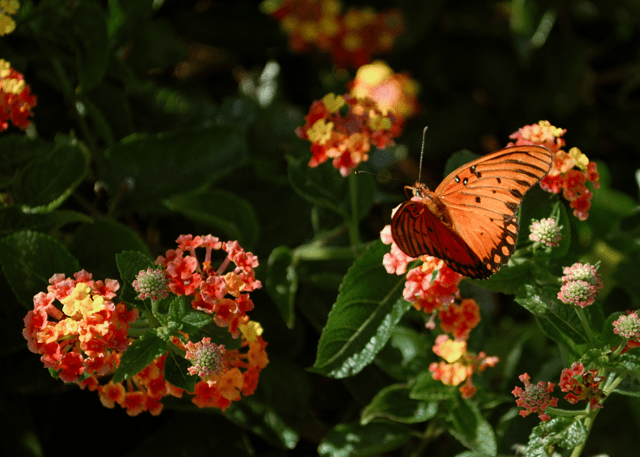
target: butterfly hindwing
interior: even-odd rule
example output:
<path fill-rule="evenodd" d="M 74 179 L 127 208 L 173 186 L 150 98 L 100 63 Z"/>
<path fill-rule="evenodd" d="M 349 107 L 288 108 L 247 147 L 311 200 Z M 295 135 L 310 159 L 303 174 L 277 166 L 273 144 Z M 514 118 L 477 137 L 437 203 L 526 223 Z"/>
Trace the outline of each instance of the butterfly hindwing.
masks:
<path fill-rule="evenodd" d="M 462 238 L 442 223 L 428 208 L 425 204 L 418 201 L 407 201 L 396 211 L 391 224 L 393 239 L 401 250 L 406 254 L 412 257 L 418 257 L 422 255 L 430 255 L 442 259 L 455 271 L 469 277 L 481 277 L 483 272 L 482 267 L 482 262 Z"/>

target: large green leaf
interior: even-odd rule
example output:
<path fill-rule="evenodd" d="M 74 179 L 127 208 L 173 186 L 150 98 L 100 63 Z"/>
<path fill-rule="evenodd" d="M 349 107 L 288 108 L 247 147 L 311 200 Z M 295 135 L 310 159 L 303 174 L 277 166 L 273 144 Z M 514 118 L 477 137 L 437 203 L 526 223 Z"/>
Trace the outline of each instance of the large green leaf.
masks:
<path fill-rule="evenodd" d="M 157 336 L 155 332 L 149 330 L 139 338 L 133 342 L 122 356 L 118 367 L 113 376 L 112 382 L 118 383 L 135 375 L 145 368 L 157 358 L 163 355 L 166 351 L 167 343 Z"/>
<path fill-rule="evenodd" d="M 122 192 L 123 207 L 142 207 L 148 210 L 148 205 L 162 199 L 193 190 L 224 175 L 233 169 L 244 164 L 247 159 L 247 145 L 241 130 L 226 125 L 207 128 L 187 128 L 153 135 L 149 134 L 132 134 L 106 150 L 104 156 L 98 163 L 97 173 L 112 195 Z"/>
<path fill-rule="evenodd" d="M 80 269 L 78 262 L 61 243 L 49 236 L 35 232 L 26 231 L 14 234 L 0 240 L 0 265 L 5 276 L 18 300 L 26 307 L 32 308 L 34 295 L 40 292 L 45 292 L 50 278 L 57 273 L 62 273 L 69 277 Z"/>
<path fill-rule="evenodd" d="M 402 298 L 404 277 L 387 273 L 382 265 L 382 258 L 389 248 L 378 240 L 361 257 L 356 260 L 345 276 L 339 290 L 339 295 L 328 317 L 327 323 L 320 338 L 316 360 L 313 366 L 314 370 L 325 375 L 340 378 L 356 374 L 372 361 L 375 356 L 387 342 L 395 325 L 411 305 Z"/>
<path fill-rule="evenodd" d="M 221 231 L 230 239 L 236 240 L 246 249 L 253 249 L 258 238 L 260 226 L 256 212 L 251 203 L 231 192 L 217 189 L 195 191 L 190 193 L 178 195 L 168 200 L 167 207 L 183 214 L 188 218 L 214 228 Z M 216 236 L 222 237 L 222 233 Z"/>
<path fill-rule="evenodd" d="M 413 432 L 405 426 L 392 423 L 371 423 L 363 426 L 355 424 L 339 424 L 331 431 L 325 435 L 318 449 L 318 454 L 322 456 L 341 457 L 362 457 L 378 455 L 394 450 L 401 446 L 411 437 Z"/>
<path fill-rule="evenodd" d="M 423 422 L 435 416 L 437 412 L 437 402 L 426 402 L 421 400 L 417 400 L 408 396 L 411 390 L 407 385 L 401 384 L 395 384 L 386 387 L 379 392 L 371 402 L 363 411 L 361 417 L 361 424 L 365 425 L 375 419 L 388 419 L 396 422 L 407 423 L 416 423 Z"/>
<path fill-rule="evenodd" d="M 16 203 L 28 208 L 32 212 L 47 212 L 59 206 L 73 191 L 80 183 L 86 174 L 88 167 L 88 158 L 76 140 L 71 142 L 58 144 L 47 156 L 31 161 L 20 173 L 13 184 L 13 192 Z"/>

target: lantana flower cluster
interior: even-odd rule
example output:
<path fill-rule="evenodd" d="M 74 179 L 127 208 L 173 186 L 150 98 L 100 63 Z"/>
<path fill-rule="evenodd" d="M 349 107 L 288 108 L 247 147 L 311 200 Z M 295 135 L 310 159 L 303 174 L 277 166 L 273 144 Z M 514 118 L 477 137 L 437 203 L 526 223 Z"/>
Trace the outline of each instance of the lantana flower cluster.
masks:
<path fill-rule="evenodd" d="M 129 327 L 139 317 L 136 309 L 129 311 L 124 303 L 115 304 L 110 300 L 116 296 L 119 285 L 116 280 L 93 281 L 91 273 L 81 270 L 75 274 L 73 278 L 67 278 L 62 274 L 57 274 L 51 277 L 47 293 L 41 292 L 34 297 L 34 309 L 28 312 L 24 319 L 25 327 L 22 335 L 27 339 L 29 351 L 40 354 L 45 367 L 56 372 L 63 382 L 76 382 L 84 380 L 88 376 L 102 376 L 113 371 L 118 363 L 120 353 L 126 350 L 130 343 L 127 334 Z"/>
<path fill-rule="evenodd" d="M 411 78 L 408 73 L 395 73 L 384 61 L 374 61 L 373 63 L 361 66 L 357 71 L 355 78 L 348 85 L 351 95 L 360 98 L 366 97 L 374 101 L 382 112 L 392 111 L 396 117 L 403 120 L 416 114 L 419 109 L 417 98 L 419 87 L 417 82 Z"/>
<path fill-rule="evenodd" d="M 31 94 L 29 85 L 25 81 L 23 75 L 12 68 L 10 63 L 0 58 L 0 132 L 8 129 L 9 125 L 9 121 L 17 127 L 23 130 L 27 128 L 31 124 L 32 109 L 37 105 L 37 97 Z"/>
<path fill-rule="evenodd" d="M 11 33 L 15 30 L 16 25 L 14 19 L 10 16 L 16 13 L 20 6 L 19 1 L 17 0 L 0 0 L 0 36 L 2 36 Z"/>
<path fill-rule="evenodd" d="M 184 331 L 171 337 L 175 349 L 186 351 L 185 357 L 195 364 L 188 373 L 202 377 L 195 385 L 192 402 L 199 407 L 215 407 L 225 410 L 232 402 L 255 392 L 261 370 L 269 363 L 260 323 L 250 321 L 245 313 L 254 307 L 248 293 L 262 286 L 252 270 L 259 264 L 257 258 L 241 248 L 237 242 L 222 242 L 210 235 L 199 237 L 184 235 L 178 239 L 179 247 L 158 258 L 161 269 L 141 270 L 134 283 L 140 299 L 150 299 L 154 304 L 168 296 L 167 289 L 175 294 L 193 296 L 192 307 L 212 316 L 212 323 L 227 329 L 234 338 L 241 337 L 237 348 L 226 349 L 206 338 L 195 344 Z M 163 409 L 162 398 L 169 395 L 181 397 L 184 390 L 170 384 L 164 377 L 165 354 L 152 361 L 146 368 L 118 383 L 109 378 L 117 369 L 124 353 L 136 339 L 128 335 L 130 328 L 139 316 L 138 308 L 129 309 L 125 303 L 114 304 L 113 300 L 120 286 L 116 280 L 93 281 L 90 273 L 82 270 L 69 279 L 58 273 L 51 278 L 47 293 L 39 293 L 34 298 L 34 309 L 26 314 L 23 333 L 32 352 L 40 354 L 42 362 L 63 381 L 76 383 L 81 387 L 98 392 L 103 405 L 111 409 L 117 404 L 126 409 L 127 414 L 134 416 L 146 410 L 157 416 Z M 211 250 L 222 250 L 226 255 L 217 271 L 211 267 Z M 197 247 L 205 247 L 205 258 L 201 265 L 194 254 Z M 223 274 L 232 262 L 236 267 Z"/>
<path fill-rule="evenodd" d="M 569 369 L 563 369 L 559 385 L 562 392 L 570 392 L 564 397 L 570 404 L 576 404 L 580 401 L 586 401 L 590 406 L 591 410 L 603 407 L 602 403 L 606 397 L 600 389 L 600 385 L 604 382 L 605 378 L 598 375 L 598 371 L 594 369 L 586 371 L 583 364 L 575 361 Z M 578 377 L 582 378 L 579 381 Z"/>
<path fill-rule="evenodd" d="M 623 315 L 613 322 L 614 333 L 626 339 L 627 341 L 625 347 L 621 352 L 623 353 L 630 349 L 637 347 L 640 347 L 640 317 L 637 310 L 633 311 L 628 310 L 626 315 Z"/>
<path fill-rule="evenodd" d="M 235 401 L 240 400 L 242 396 L 252 395 L 257 387 L 261 370 L 268 364 L 266 349 L 267 344 L 261 336 L 263 330 L 259 323 L 250 321 L 240 326 L 242 342 L 240 349 L 227 349 L 222 345 L 215 344 L 207 337 L 197 343 L 188 342 L 184 347 L 187 351 L 186 358 L 191 361 L 193 365 L 189 370 L 190 374 L 199 376 L 201 379 L 196 383 L 193 395 L 192 402 L 200 408 L 213 407 L 219 408 L 223 411 Z M 180 347 L 180 343 L 177 339 L 173 341 Z"/>
<path fill-rule="evenodd" d="M 536 124 L 528 125 L 521 128 L 509 137 L 515 141 L 507 145 L 542 145 L 554 153 L 554 161 L 551 171 L 541 180 L 540 185 L 545 191 L 556 194 L 562 191 L 564 198 L 570 202 L 570 206 L 574 209 L 574 215 L 581 220 L 587 220 L 593 193 L 586 187 L 586 182 L 590 181 L 596 189 L 599 188 L 597 166 L 594 162 L 589 161 L 588 157 L 577 148 L 571 148 L 568 153 L 564 151 L 565 141 L 562 137 L 567 131 L 551 125 L 549 121 L 540 121 Z"/>
<path fill-rule="evenodd" d="M 255 278 L 254 268 L 258 266 L 258 258 L 251 253 L 244 251 L 237 241 L 222 242 L 216 237 L 209 235 L 204 236 L 182 235 L 177 239 L 178 249 L 167 251 L 166 256 L 159 256 L 155 263 L 163 268 L 169 280 L 169 288 L 173 294 L 190 296 L 193 309 L 212 315 L 215 323 L 221 327 L 227 327 L 235 339 L 239 334 L 239 327 L 249 321 L 247 313 L 255 307 L 248 293 L 262 287 L 261 282 Z M 212 265 L 212 251 L 225 251 L 225 258 L 216 270 Z M 198 248 L 205 248 L 204 261 L 200 263 L 195 253 Z M 232 270 L 224 273 L 231 263 L 235 266 Z"/>
<path fill-rule="evenodd" d="M 537 244 L 537 245 L 545 247 L 557 247 L 562 237 L 561 232 L 562 226 L 559 226 L 553 218 L 544 218 L 539 221 L 537 220 L 532 220 L 530 231 L 529 239 Z"/>
<path fill-rule="evenodd" d="M 562 278 L 563 283 L 561 290 L 558 294 L 558 298 L 564 303 L 585 308 L 593 303 L 599 291 L 603 286 L 602 282 L 598 274 L 595 266 L 587 264 L 576 263 L 570 267 L 565 267 L 563 271 L 564 276 Z"/>
<path fill-rule="evenodd" d="M 432 349 L 434 353 L 444 359 L 444 361 L 430 363 L 429 369 L 433 374 L 434 379 L 440 381 L 445 385 L 453 386 L 457 386 L 464 382 L 466 383 L 459 388 L 463 398 L 471 398 L 477 390 L 472 381 L 472 376 L 474 372 L 479 372 L 483 371 L 488 367 L 493 367 L 499 362 L 499 358 L 494 356 L 488 358 L 483 351 L 476 355 L 467 351 L 467 345 L 466 341 L 455 341 L 451 339 L 446 335 L 439 335 Z"/>
<path fill-rule="evenodd" d="M 401 133 L 402 127 L 401 123 L 391 111 L 383 112 L 375 102 L 367 98 L 357 98 L 349 94 L 342 96 L 331 93 L 321 99 L 313 102 L 308 113 L 305 117 L 305 125 L 296 129 L 296 134 L 301 138 L 309 140 L 312 144 L 311 149 L 313 156 L 309 163 L 309 167 L 315 167 L 327 161 L 329 158 L 333 159 L 333 166 L 340 171 L 342 176 L 346 176 L 361 162 L 368 160 L 368 154 L 372 145 L 381 149 L 394 144 L 393 139 Z"/>
<path fill-rule="evenodd" d="M 390 9 L 378 14 L 370 8 L 362 9 L 350 8 L 345 14 L 341 14 L 342 4 L 337 0 L 285 0 L 278 6 L 272 6 L 272 1 L 265 1 L 263 5 L 270 15 L 279 21 L 282 27 L 289 36 L 289 46 L 293 51 L 301 53 L 316 49 L 330 54 L 335 65 L 341 68 L 351 67 L 357 68 L 372 61 L 372 56 L 391 50 L 397 38 L 404 30 L 404 17 L 398 9 Z"/>
<path fill-rule="evenodd" d="M 552 418 L 545 412 L 548 407 L 556 407 L 559 400 L 551 395 L 555 387 L 555 383 L 539 381 L 537 384 L 531 384 L 529 375 L 526 372 L 518 377 L 525 384 L 525 390 L 518 386 L 513 389 L 512 393 L 516 398 L 516 402 L 517 406 L 523 408 L 519 413 L 523 418 L 532 413 L 537 413 L 541 421 L 545 422 Z"/>

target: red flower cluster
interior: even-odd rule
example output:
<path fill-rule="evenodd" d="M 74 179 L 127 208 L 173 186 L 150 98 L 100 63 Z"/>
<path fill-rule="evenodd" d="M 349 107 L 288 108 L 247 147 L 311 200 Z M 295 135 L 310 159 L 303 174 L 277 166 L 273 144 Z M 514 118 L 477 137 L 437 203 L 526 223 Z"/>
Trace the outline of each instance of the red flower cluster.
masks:
<path fill-rule="evenodd" d="M 564 198 L 570 201 L 570 205 L 574 210 L 574 215 L 581 220 L 586 220 L 591 206 L 592 193 L 586 186 L 586 180 L 590 181 L 595 188 L 599 188 L 597 166 L 592 162 L 577 148 L 570 149 L 568 153 L 564 151 L 565 141 L 561 138 L 567 130 L 552 126 L 548 121 L 541 121 L 537 124 L 528 125 L 509 136 L 516 142 L 507 145 L 528 145 L 532 144 L 544 146 L 554 153 L 554 162 L 551 170 L 547 176 L 541 180 L 540 185 L 545 191 L 557 194 L 562 190 Z"/>
<path fill-rule="evenodd" d="M 474 299 L 464 299 L 458 304 L 454 303 L 445 308 L 440 310 L 438 315 L 441 329 L 446 333 L 452 334 L 456 340 L 468 340 L 471 330 L 477 326 L 480 321 L 479 307 Z"/>
<path fill-rule="evenodd" d="M 166 257 L 159 256 L 155 263 L 164 268 L 169 279 L 169 289 L 176 295 L 185 295 L 194 297 L 191 303 L 193 308 L 213 315 L 214 322 L 221 327 L 227 327 L 234 338 L 239 335 L 238 328 L 248 322 L 250 318 L 245 314 L 254 307 L 248 293 L 261 287 L 261 282 L 255 278 L 254 268 L 258 266 L 258 258 L 251 253 L 244 251 L 236 241 L 223 243 L 217 238 L 210 235 L 204 236 L 181 235 L 177 240 L 179 249 L 167 251 Z M 216 271 L 211 264 L 212 250 L 222 250 L 226 252 L 226 256 Z M 194 251 L 201 247 L 205 248 L 204 260 L 201 266 Z M 223 274 L 231 262 L 236 266 L 233 270 Z"/>
<path fill-rule="evenodd" d="M 11 67 L 9 62 L 0 59 L 0 132 L 7 129 L 10 121 L 17 127 L 23 130 L 27 128 L 31 122 L 29 118 L 32 114 L 32 108 L 36 106 L 37 102 L 37 96 L 31 95 L 29 86 L 25 83 L 23 75 Z"/>
<path fill-rule="evenodd" d="M 56 371 L 64 382 L 78 382 L 89 376 L 102 376 L 113 371 L 118 364 L 120 354 L 126 350 L 130 343 L 127 334 L 129 327 L 138 317 L 137 310 L 128 311 L 124 303 L 114 304 L 111 300 L 120 286 L 116 280 L 93 281 L 90 273 L 82 270 L 74 275 L 75 279 L 66 278 L 61 274 L 56 274 L 49 280 L 48 293 L 41 292 L 34 297 L 34 309 L 28 312 L 24 319 L 25 327 L 22 334 L 27 340 L 30 351 L 41 355 L 41 360 L 47 368 Z M 64 306 L 55 306 L 56 300 Z"/>
<path fill-rule="evenodd" d="M 523 418 L 532 413 L 537 413 L 541 421 L 547 421 L 552 418 L 544 412 L 549 406 L 553 407 L 557 406 L 558 399 L 549 395 L 554 391 L 555 384 L 551 382 L 547 383 L 540 381 L 535 385 L 530 383 L 530 377 L 526 372 L 518 377 L 525 384 L 525 390 L 519 387 L 515 387 L 512 393 L 516 398 L 516 403 L 518 407 L 525 408 L 519 413 Z"/>
<path fill-rule="evenodd" d="M 309 113 L 305 116 L 306 124 L 296 129 L 296 134 L 301 138 L 309 140 L 312 144 L 311 149 L 313 156 L 309 163 L 309 167 L 315 167 L 332 158 L 334 167 L 339 170 L 342 176 L 346 176 L 361 162 L 368 160 L 368 153 L 372 145 L 381 149 L 394 144 L 393 139 L 401 134 L 402 128 L 401 123 L 392 112 L 383 113 L 375 102 L 367 98 L 359 99 L 348 94 L 337 96 L 330 92 L 321 100 L 317 100 L 312 103 Z"/>
<path fill-rule="evenodd" d="M 593 369 L 586 372 L 582 363 L 574 362 L 571 368 L 562 370 L 561 379 L 559 385 L 562 392 L 570 392 L 564 397 L 570 404 L 575 404 L 581 401 L 585 401 L 589 403 L 591 410 L 593 410 L 597 407 L 602 408 L 602 402 L 606 397 L 599 387 L 605 378 L 598 376 L 597 370 Z M 582 378 L 582 383 L 575 378 L 579 376 Z"/>
<path fill-rule="evenodd" d="M 465 384 L 459 388 L 463 398 L 471 398 L 477 390 L 473 384 L 471 378 L 474 372 L 479 372 L 483 371 L 488 367 L 494 367 L 499 361 L 498 356 L 487 357 L 485 353 L 481 352 L 477 355 L 467 352 L 467 343 L 464 341 L 454 341 L 448 338 L 447 335 L 439 335 L 436 339 L 433 349 L 434 353 L 446 360 L 438 363 L 434 362 L 430 364 L 429 369 L 433 374 L 434 379 L 440 381 L 445 385 L 456 386 L 466 380 Z"/>
<path fill-rule="evenodd" d="M 280 6 L 271 8 L 270 15 L 280 21 L 283 28 L 290 36 L 289 45 L 294 52 L 306 52 L 314 48 L 330 53 L 335 64 L 340 68 L 352 67 L 356 68 L 370 62 L 373 55 L 389 51 L 397 38 L 404 30 L 404 19 L 401 12 L 396 9 L 388 10 L 378 14 L 371 10 L 350 8 L 344 15 L 340 14 L 341 5 L 338 0 L 284 0 Z M 266 9 L 270 9 L 270 3 L 265 1 Z"/>

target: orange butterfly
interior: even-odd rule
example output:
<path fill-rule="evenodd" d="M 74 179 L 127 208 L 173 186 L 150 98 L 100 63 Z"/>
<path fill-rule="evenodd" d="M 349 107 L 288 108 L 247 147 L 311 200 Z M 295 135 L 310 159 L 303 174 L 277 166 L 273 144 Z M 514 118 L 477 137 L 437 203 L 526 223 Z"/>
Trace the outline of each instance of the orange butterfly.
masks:
<path fill-rule="evenodd" d="M 516 214 L 526 192 L 550 172 L 553 161 L 553 153 L 541 146 L 528 145 L 511 147 L 486 155 L 455 170 L 432 192 L 423 183 L 417 182 L 414 187 L 407 186 L 420 201 L 410 200 L 402 204 L 394 214 L 391 225 L 392 236 L 399 249 L 412 258 L 428 255 L 442 259 L 452 270 L 471 278 L 485 279 L 497 271 L 514 254 L 519 228 Z"/>

